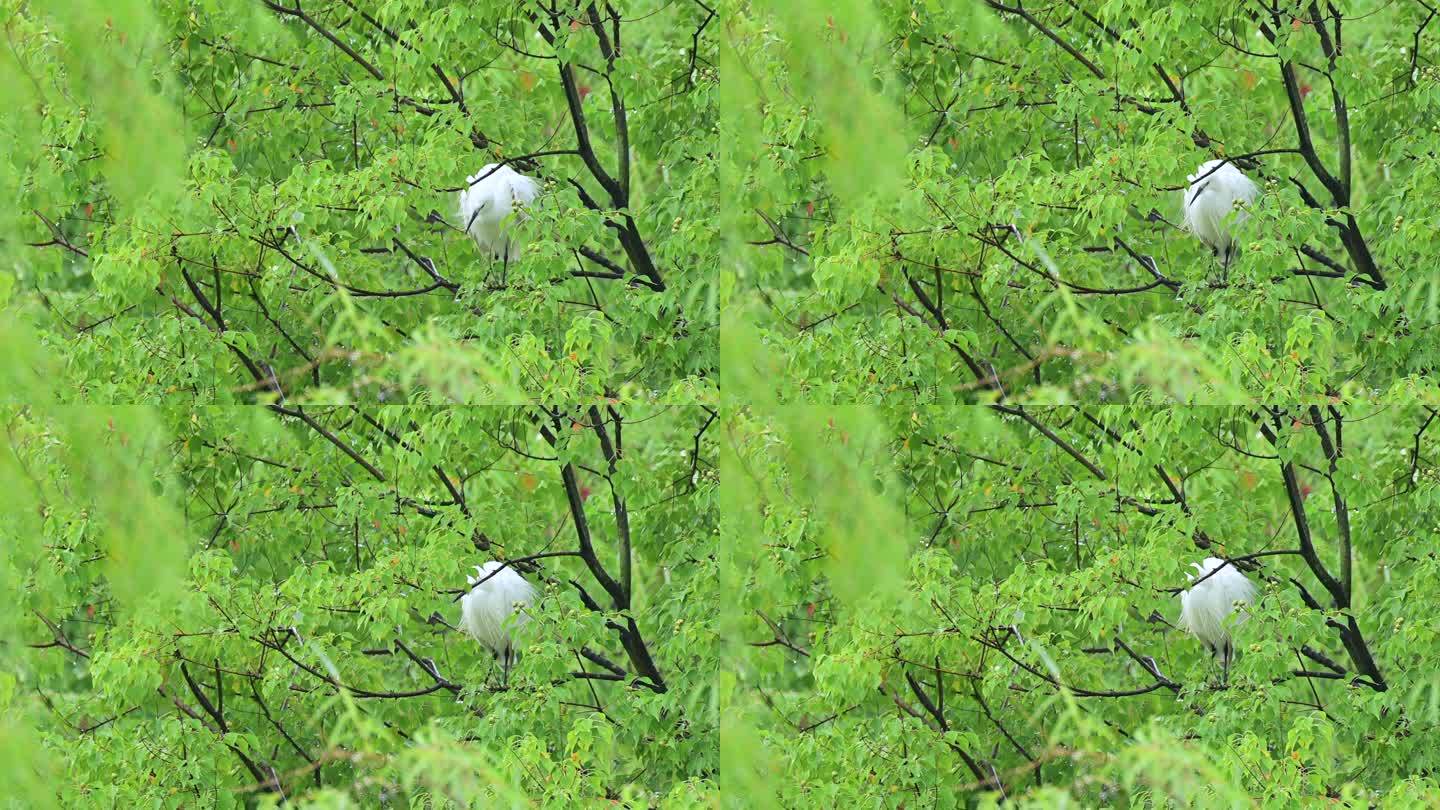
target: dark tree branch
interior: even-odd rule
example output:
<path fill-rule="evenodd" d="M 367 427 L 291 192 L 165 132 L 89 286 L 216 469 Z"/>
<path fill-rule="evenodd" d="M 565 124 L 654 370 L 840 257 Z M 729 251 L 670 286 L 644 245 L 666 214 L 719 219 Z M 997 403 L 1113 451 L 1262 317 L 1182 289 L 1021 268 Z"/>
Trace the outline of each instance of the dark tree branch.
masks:
<path fill-rule="evenodd" d="M 942 733 L 950 731 L 950 727 L 943 713 L 926 693 L 913 674 L 907 671 L 904 676 L 913 693 Z M 991 785 L 992 789 L 1003 791 L 1003 786 L 999 783 L 998 776 L 987 772 L 976 759 L 956 743 L 947 741 L 947 745 L 959 756 L 976 779 Z M 943 682 L 939 681 L 937 676 L 937 692 L 943 702 Z"/>
<path fill-rule="evenodd" d="M 651 655 L 637 624 L 629 612 L 629 594 L 624 585 L 610 575 L 596 553 L 574 464 L 566 461 L 560 471 L 579 545 L 579 555 L 592 575 L 610 597 L 614 609 L 623 613 L 624 623 L 607 622 L 616 631 L 634 669 L 641 676 L 632 683 L 659 693 L 667 691 L 667 686 Z M 538 429 L 543 439 L 553 447 L 560 449 L 560 441 L 557 432 L 563 420 L 559 412 L 546 414 L 553 424 L 538 423 Z M 601 608 L 575 583 L 588 607 L 597 611 Z M 608 462 L 612 452 L 617 460 L 620 452 L 618 432 L 615 442 L 606 453 Z"/>
<path fill-rule="evenodd" d="M 376 480 L 383 483 L 387 480 L 383 473 L 347 443 L 321 425 L 300 406 L 291 409 L 275 404 L 270 406 L 271 410 L 284 415 L 299 419 L 362 467 Z"/>
<path fill-rule="evenodd" d="M 1012 407 L 996 404 L 990 407 L 999 412 L 1019 417 L 1062 450 L 1084 466 L 1097 478 L 1102 481 L 1107 481 L 1108 477 L 1102 469 L 1066 441 L 1040 422 L 1020 405 Z"/>
<path fill-rule="evenodd" d="M 321 25 L 312 17 L 298 6 L 292 9 L 269 0 L 262 0 L 268 8 L 280 14 L 296 17 L 320 34 L 341 50 L 354 61 L 361 66 L 377 80 L 384 81 L 385 77 L 383 73 L 336 35 Z"/>
<path fill-rule="evenodd" d="M 1007 6 L 994 0 L 986 0 L 987 5 L 998 11 L 1018 15 L 1038 31 L 1060 47 L 1096 77 L 1102 80 L 1106 78 L 1104 71 L 1077 49 L 1062 38 L 1054 31 L 1040 22 L 1024 8 L 1022 2 L 1018 2 L 1015 7 Z"/>

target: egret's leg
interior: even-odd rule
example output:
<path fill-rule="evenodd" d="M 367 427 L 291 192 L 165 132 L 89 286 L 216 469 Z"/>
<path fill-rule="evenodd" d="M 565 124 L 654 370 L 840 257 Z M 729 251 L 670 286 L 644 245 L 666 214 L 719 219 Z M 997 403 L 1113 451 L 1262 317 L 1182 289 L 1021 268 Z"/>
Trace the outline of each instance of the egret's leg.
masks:
<path fill-rule="evenodd" d="M 1226 639 L 1223 645 L 1222 652 L 1222 685 L 1228 686 L 1228 675 L 1233 655 L 1233 646 L 1229 639 Z"/>

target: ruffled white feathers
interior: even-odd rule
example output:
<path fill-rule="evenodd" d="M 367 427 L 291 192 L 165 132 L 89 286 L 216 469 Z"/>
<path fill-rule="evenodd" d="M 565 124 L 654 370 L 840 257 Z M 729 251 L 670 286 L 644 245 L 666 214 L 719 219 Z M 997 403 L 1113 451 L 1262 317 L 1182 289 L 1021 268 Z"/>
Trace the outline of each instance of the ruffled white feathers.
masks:
<path fill-rule="evenodd" d="M 541 186 L 537 181 L 515 171 L 507 165 L 487 164 L 478 173 L 467 178 L 468 189 L 459 192 L 459 214 L 461 226 L 471 237 L 482 251 L 495 258 L 513 261 L 518 258 L 521 246 L 518 235 L 514 233 L 513 221 L 525 218 L 524 207 L 534 202 L 540 194 Z M 516 218 L 508 219 L 513 211 Z"/>

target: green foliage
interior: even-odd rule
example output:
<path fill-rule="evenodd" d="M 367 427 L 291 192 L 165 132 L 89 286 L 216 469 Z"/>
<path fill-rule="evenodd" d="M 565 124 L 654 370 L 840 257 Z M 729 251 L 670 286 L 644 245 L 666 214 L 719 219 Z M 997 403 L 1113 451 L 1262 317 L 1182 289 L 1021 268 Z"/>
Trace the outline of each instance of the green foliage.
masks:
<path fill-rule="evenodd" d="M 0 160 L 0 183 L 12 200 L 0 226 L 7 273 L 0 294 L 10 316 L 31 322 L 49 350 L 64 358 L 65 396 L 80 401 L 150 401 L 181 392 L 202 402 L 443 398 L 481 404 L 643 395 L 696 384 L 716 371 L 718 302 L 710 271 L 717 248 L 716 77 L 710 13 L 701 5 L 647 2 L 589 12 L 582 6 L 536 15 L 510 3 L 455 4 L 420 0 L 325 7 L 235 0 L 30 3 L 3 3 L 10 46 L 0 57 L 0 136 L 13 145 Z M 542 180 L 545 189 L 527 221 L 513 223 L 528 243 L 520 260 L 496 263 L 476 249 L 457 220 L 458 191 L 482 165 L 503 160 Z"/>
<path fill-rule="evenodd" d="M 723 265 L 731 319 L 750 323 L 780 362 L 773 387 L 788 402 L 988 401 L 1013 396 L 1048 402 L 1141 399 L 1194 403 L 1295 400 L 1366 393 L 1433 372 L 1440 359 L 1432 331 L 1440 320 L 1437 246 L 1426 202 L 1440 192 L 1435 165 L 1440 74 L 1428 63 L 1429 8 L 1374 0 L 1334 9 L 1305 3 L 1198 2 L 1163 6 L 1137 0 L 1059 4 L 868 0 L 838 4 L 741 4 L 727 22 L 725 178 L 729 259 Z M 1243 250 L 1226 269 L 1182 225 L 1181 190 L 1201 162 L 1231 156 L 1261 185 L 1264 196 L 1238 231 Z"/>
<path fill-rule="evenodd" d="M 0 0 L 0 190 L 0 380 L 7 451 L 0 454 L 0 581 L 17 605 L 0 618 L 0 806 L 435 807 L 1406 807 L 1440 805 L 1440 632 L 1430 618 L 1440 566 L 1430 548 L 1440 512 L 1440 249 L 1429 201 L 1440 194 L 1440 86 L 1427 3 L 811 0 L 459 3 L 440 0 Z M 487 559 L 511 560 L 539 590 L 506 686 L 487 651 L 454 627 L 465 575 Z M 1175 622 L 1193 561 L 1224 556 L 1258 585 L 1228 676 Z M 506 224 L 524 245 L 519 259 L 494 260 L 477 249 L 455 210 L 468 176 L 501 161 L 539 182 L 541 196 Z M 1261 187 L 1225 266 L 1182 223 L 1187 175 L 1214 159 L 1230 159 Z"/>
<path fill-rule="evenodd" d="M 724 801 L 733 806 L 1399 806 L 1440 802 L 1434 751 L 1440 660 L 1425 610 L 1437 600 L 1429 544 L 1436 530 L 1437 252 L 1427 201 L 1436 195 L 1437 89 L 1430 7 L 1404 4 L 1061 2 L 874 0 L 836 5 L 736 3 L 722 45 L 724 228 L 722 370 L 727 401 L 721 522 L 729 609 L 723 619 Z M 1207 651 L 1174 627 L 1191 564 L 1211 555 L 1238 560 L 1261 587 L 1227 689 Z M 1245 224 L 1234 224 L 1242 250 L 1226 268 L 1182 224 L 1181 193 L 1198 165 L 1230 157 L 1263 189 Z"/>
<path fill-rule="evenodd" d="M 727 485 L 722 523 L 736 598 L 723 624 L 736 675 L 720 689 L 736 733 L 725 737 L 726 803 L 780 806 L 975 806 L 1004 796 L 1021 806 L 1303 806 L 1330 801 L 1361 807 L 1402 796 L 1425 805 L 1440 797 L 1435 767 L 1437 635 L 1427 610 L 1440 597 L 1431 545 L 1440 498 L 1436 399 L 1394 398 L 1296 409 L 984 406 L 852 409 L 777 407 L 741 409 L 730 418 L 722 454 Z M 1233 630 L 1239 658 L 1226 686 L 1208 650 L 1175 627 L 1190 565 L 1208 555 L 1241 560 L 1261 594 L 1246 623 Z M 867 472 L 840 493 L 806 484 L 815 466 Z M 864 531 L 870 541 L 839 548 L 833 539 Z M 897 563 L 903 581 L 882 588 Z"/>
<path fill-rule="evenodd" d="M 266 410 L 168 404 L 158 409 L 11 408 L 3 418 L 9 444 L 0 466 L 17 520 L 0 528 L 0 575 L 16 603 L 0 625 L 12 665 L 0 672 L 5 798 L 19 806 L 256 806 L 288 799 L 306 806 L 571 806 L 610 801 L 647 806 L 689 807 L 714 803 L 719 731 L 715 704 L 717 568 L 713 553 L 717 483 L 709 432 L 715 410 L 697 400 L 676 400 L 633 411 L 622 405 L 574 410 L 369 408 Z M 525 568 L 542 596 L 515 643 L 523 654 L 504 689 L 490 653 L 455 628 L 465 575 L 486 558 L 520 561 L 541 554 Z"/>

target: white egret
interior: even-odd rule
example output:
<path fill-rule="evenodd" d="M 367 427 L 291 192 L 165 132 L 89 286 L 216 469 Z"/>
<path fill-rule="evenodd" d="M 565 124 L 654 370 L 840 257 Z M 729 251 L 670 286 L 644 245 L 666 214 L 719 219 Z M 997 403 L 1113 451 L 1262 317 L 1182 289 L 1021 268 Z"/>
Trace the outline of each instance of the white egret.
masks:
<path fill-rule="evenodd" d="M 471 590 L 461 598 L 461 628 L 490 650 L 501 663 L 504 683 L 508 684 L 508 672 L 519 654 L 512 645 L 511 632 L 523 626 L 529 618 L 523 610 L 534 603 L 536 591 L 515 569 L 497 561 L 491 561 L 476 567 L 477 576 L 467 578 Z"/>
<path fill-rule="evenodd" d="M 1251 604 L 1256 594 L 1256 588 L 1233 564 L 1221 558 L 1207 557 L 1203 562 L 1191 564 L 1198 570 L 1199 582 L 1180 595 L 1181 607 L 1179 626 L 1205 643 L 1222 663 L 1224 681 L 1228 682 L 1228 671 L 1234 655 L 1232 642 L 1227 620 L 1233 613 L 1235 617 L 1230 624 L 1237 626 L 1246 620 L 1246 612 L 1236 606 Z M 1198 577 L 1188 575 L 1192 582 Z"/>
<path fill-rule="evenodd" d="M 518 258 L 521 245 L 507 219 L 514 210 L 516 219 L 524 219 L 523 207 L 533 202 L 540 195 L 541 187 L 537 181 L 514 170 L 507 165 L 487 164 L 478 173 L 467 178 L 468 188 L 459 193 L 459 216 L 463 228 L 483 251 L 496 258 L 511 261 Z"/>
<path fill-rule="evenodd" d="M 1195 173 L 1187 178 L 1190 184 L 1184 196 L 1184 226 L 1212 249 L 1226 268 L 1234 256 L 1237 248 L 1226 219 L 1234 212 L 1233 226 L 1238 226 L 1249 217 L 1245 208 L 1255 203 L 1260 193 L 1259 187 L 1247 177 L 1232 163 L 1216 160 L 1203 163 Z"/>

